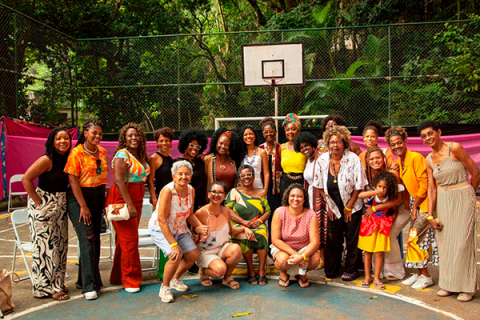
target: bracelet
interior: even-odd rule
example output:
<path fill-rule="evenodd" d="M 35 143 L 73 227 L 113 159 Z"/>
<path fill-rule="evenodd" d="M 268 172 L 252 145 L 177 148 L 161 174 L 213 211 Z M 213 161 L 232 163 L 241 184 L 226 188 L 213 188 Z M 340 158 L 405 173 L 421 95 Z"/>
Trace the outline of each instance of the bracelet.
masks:
<path fill-rule="evenodd" d="M 345 206 L 344 208 L 348 211 L 352 211 L 352 209 Z"/>
<path fill-rule="evenodd" d="M 427 220 L 431 220 L 435 218 L 432 216 L 428 216 Z"/>
<path fill-rule="evenodd" d="M 245 231 L 246 227 L 243 227 L 243 231 L 245 234 Z"/>
<path fill-rule="evenodd" d="M 372 208 L 373 212 L 376 212 L 376 210 L 374 206 L 372 204 Z"/>
<path fill-rule="evenodd" d="M 304 259 L 305 262 L 307 259 L 305 255 L 306 254 L 302 254 L 302 255 Z"/>
<path fill-rule="evenodd" d="M 178 243 L 176 242 L 172 244 L 171 243 L 171 248 L 172 248 L 178 245 Z"/>
<path fill-rule="evenodd" d="M 260 219 L 256 219 L 261 222 L 262 225 L 264 223 L 262 219 L 258 218 Z"/>

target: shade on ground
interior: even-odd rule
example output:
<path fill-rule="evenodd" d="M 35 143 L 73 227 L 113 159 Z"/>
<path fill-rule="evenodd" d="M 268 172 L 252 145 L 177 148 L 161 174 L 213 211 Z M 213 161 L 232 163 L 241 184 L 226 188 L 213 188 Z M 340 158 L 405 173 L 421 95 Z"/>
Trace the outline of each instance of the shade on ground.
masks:
<path fill-rule="evenodd" d="M 451 319 L 446 316 L 407 302 L 370 292 L 359 291 L 341 287 L 314 284 L 309 288 L 301 289 L 295 281 L 285 291 L 277 285 L 278 281 L 271 280 L 267 286 L 249 285 L 245 280 L 240 280 L 241 289 L 232 290 L 225 287 L 218 281 L 211 287 L 202 287 L 197 280 L 186 280 L 191 289 L 185 293 L 173 291 L 175 302 L 170 304 L 162 303 L 158 295 L 160 283 L 142 286 L 141 292 L 136 294 L 126 293 L 123 289 L 102 293 L 98 300 L 88 301 L 83 298 L 65 302 L 27 314 L 21 319 L 57 319 L 61 318 L 98 319 L 123 319 L 127 318 L 150 319 L 231 319 L 234 314 L 250 312 L 252 313 L 237 319 L 274 319 L 278 320 L 282 319 Z M 183 298 L 185 294 L 195 294 L 197 298 Z"/>

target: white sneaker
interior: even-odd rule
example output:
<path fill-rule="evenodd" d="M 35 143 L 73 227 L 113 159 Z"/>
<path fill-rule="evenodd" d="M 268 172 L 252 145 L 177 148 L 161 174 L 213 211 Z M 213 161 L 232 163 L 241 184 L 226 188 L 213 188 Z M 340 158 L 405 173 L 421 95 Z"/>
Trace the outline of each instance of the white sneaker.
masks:
<path fill-rule="evenodd" d="M 189 290 L 189 287 L 183 283 L 183 281 L 179 279 L 172 279 L 170 283 L 170 288 L 175 289 L 175 290 L 183 292 Z"/>
<path fill-rule="evenodd" d="M 414 273 L 412 273 L 410 277 L 402 281 L 402 284 L 408 286 L 410 286 L 417 282 L 417 281 L 419 278 L 418 274 Z"/>
<path fill-rule="evenodd" d="M 98 295 L 96 291 L 90 291 L 92 292 L 88 292 L 84 293 L 84 296 L 86 300 L 94 300 L 98 298 Z"/>
<path fill-rule="evenodd" d="M 131 293 L 135 293 L 140 292 L 140 288 L 124 288 L 126 292 Z"/>
<path fill-rule="evenodd" d="M 174 298 L 169 287 L 162 285 L 159 292 L 159 297 L 161 298 L 162 302 L 169 303 L 173 302 L 174 300 Z"/>
<path fill-rule="evenodd" d="M 418 279 L 412 286 L 413 289 L 424 289 L 432 285 L 433 285 L 433 281 L 432 277 L 427 277 L 423 275 L 420 275 L 420 276 Z"/>

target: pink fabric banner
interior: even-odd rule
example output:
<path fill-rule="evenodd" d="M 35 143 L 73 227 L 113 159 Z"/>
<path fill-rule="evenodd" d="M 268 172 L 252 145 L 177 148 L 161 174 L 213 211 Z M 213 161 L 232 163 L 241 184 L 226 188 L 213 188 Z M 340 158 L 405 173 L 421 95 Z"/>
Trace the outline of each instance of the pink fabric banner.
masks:
<path fill-rule="evenodd" d="M 39 138 L 48 138 L 48 136 L 52 130 L 52 129 L 42 127 L 38 126 L 19 123 L 3 116 L 4 127 L 5 126 L 7 135 L 12 136 L 34 137 Z M 67 128 L 67 130 L 74 139 L 77 139 L 79 127 L 74 128 Z"/>

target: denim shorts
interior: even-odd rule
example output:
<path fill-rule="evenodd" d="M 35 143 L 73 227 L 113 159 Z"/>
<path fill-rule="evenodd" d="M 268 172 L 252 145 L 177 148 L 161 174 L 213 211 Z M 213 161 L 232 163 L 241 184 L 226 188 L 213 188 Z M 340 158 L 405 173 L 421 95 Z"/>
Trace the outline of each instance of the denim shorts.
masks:
<path fill-rule="evenodd" d="M 163 253 L 165 257 L 169 255 L 171 251 L 171 246 L 163 234 L 160 228 L 149 224 L 148 229 L 152 238 L 155 244 L 160 248 Z M 183 253 L 189 252 L 197 248 L 190 233 L 188 231 L 187 233 L 177 234 L 173 234 L 174 237 Z"/>

